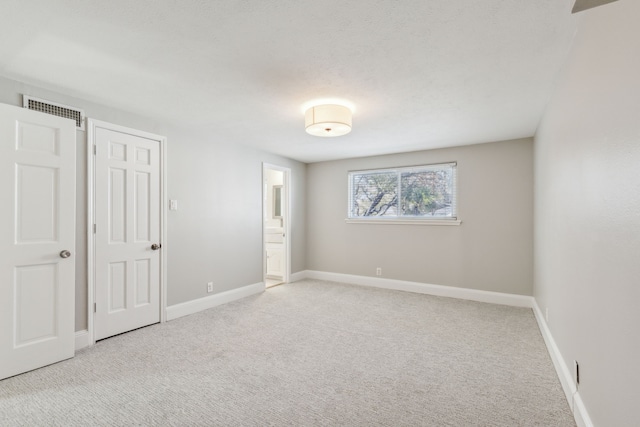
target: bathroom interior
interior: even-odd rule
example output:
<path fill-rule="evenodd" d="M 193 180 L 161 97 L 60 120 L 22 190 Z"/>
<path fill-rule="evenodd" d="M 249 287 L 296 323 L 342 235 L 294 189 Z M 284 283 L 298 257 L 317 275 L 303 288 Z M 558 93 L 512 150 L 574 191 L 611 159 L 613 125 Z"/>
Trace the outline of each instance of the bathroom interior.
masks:
<path fill-rule="evenodd" d="M 286 260 L 286 246 L 285 231 L 287 218 L 286 217 L 284 182 L 284 171 L 275 169 L 265 168 L 265 189 L 264 222 L 265 262 L 266 267 L 265 278 L 265 284 L 267 288 L 281 284 L 285 282 Z"/>

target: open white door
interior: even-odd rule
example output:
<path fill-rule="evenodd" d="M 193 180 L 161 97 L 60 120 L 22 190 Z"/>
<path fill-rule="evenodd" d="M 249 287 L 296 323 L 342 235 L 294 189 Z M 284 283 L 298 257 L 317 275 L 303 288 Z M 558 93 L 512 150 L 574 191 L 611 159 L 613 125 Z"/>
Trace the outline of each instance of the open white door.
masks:
<path fill-rule="evenodd" d="M 290 233 L 291 227 L 290 194 L 290 169 L 274 165 L 263 163 L 263 215 L 264 283 L 267 288 L 280 284 L 289 282 L 290 275 L 291 257 L 290 249 L 291 245 Z"/>
<path fill-rule="evenodd" d="M 95 341 L 161 321 L 161 174 L 161 138 L 135 130 L 89 119 L 95 146 L 95 229 L 94 233 L 95 257 L 95 313 L 93 319 Z"/>
<path fill-rule="evenodd" d="M 75 349 L 75 169 L 75 123 L 71 120 L 0 103 L 0 187 L 3 201 L 0 205 L 0 379 L 5 378 L 73 357 Z"/>

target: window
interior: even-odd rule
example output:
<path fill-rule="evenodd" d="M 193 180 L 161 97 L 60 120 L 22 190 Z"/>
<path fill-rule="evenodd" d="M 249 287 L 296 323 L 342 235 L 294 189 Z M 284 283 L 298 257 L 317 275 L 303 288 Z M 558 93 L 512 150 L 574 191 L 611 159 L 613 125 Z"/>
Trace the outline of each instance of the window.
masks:
<path fill-rule="evenodd" d="M 349 173 L 349 204 L 348 219 L 410 220 L 421 220 L 427 221 L 442 220 L 457 220 L 456 213 L 456 163 L 448 163 L 411 167 L 362 171 L 354 171 Z"/>

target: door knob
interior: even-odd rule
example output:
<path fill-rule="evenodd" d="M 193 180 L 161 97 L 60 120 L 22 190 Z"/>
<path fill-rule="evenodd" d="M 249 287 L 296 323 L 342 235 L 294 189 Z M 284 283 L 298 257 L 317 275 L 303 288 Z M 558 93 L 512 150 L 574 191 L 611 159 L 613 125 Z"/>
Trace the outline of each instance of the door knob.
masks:
<path fill-rule="evenodd" d="M 61 258 L 69 258 L 71 256 L 71 252 L 67 250 L 64 250 L 59 253 L 59 254 Z"/>
<path fill-rule="evenodd" d="M 155 243 L 151 245 L 151 249 L 153 250 L 157 250 L 161 248 L 161 244 L 155 244 Z"/>

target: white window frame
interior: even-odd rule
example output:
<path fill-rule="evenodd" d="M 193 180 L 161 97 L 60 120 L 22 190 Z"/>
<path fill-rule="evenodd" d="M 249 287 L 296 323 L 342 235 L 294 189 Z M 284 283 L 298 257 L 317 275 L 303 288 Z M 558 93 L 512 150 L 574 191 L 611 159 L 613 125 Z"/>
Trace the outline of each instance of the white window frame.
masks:
<path fill-rule="evenodd" d="M 444 163 L 427 164 L 414 166 L 363 170 L 349 171 L 347 175 L 348 183 L 347 208 L 347 214 L 346 223 L 359 224 L 377 224 L 396 225 L 403 224 L 426 225 L 460 225 L 461 221 L 458 214 L 457 207 L 457 162 L 448 162 Z M 403 172 L 437 168 L 438 166 L 447 167 L 452 167 L 454 171 L 453 176 L 453 217 L 419 217 L 405 216 L 383 217 L 378 216 L 356 217 L 352 217 L 353 175 L 357 174 L 359 175 L 369 173 L 386 173 L 393 172 L 399 175 Z M 398 198 L 401 198 L 400 188 L 398 188 Z"/>

